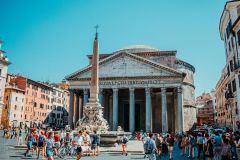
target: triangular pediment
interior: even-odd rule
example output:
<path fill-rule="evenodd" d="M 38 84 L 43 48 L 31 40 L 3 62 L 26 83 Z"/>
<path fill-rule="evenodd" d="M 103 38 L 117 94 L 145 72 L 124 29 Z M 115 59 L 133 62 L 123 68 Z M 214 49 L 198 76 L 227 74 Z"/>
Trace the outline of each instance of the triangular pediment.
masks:
<path fill-rule="evenodd" d="M 107 58 L 100 61 L 99 64 L 99 78 L 121 77 L 144 77 L 153 76 L 172 77 L 182 77 L 182 73 L 181 72 L 171 68 L 165 66 L 155 62 L 149 60 L 142 57 L 125 52 L 115 54 Z M 68 80 L 73 80 L 89 78 L 91 77 L 91 65 L 81 70 L 74 73 L 66 78 Z"/>

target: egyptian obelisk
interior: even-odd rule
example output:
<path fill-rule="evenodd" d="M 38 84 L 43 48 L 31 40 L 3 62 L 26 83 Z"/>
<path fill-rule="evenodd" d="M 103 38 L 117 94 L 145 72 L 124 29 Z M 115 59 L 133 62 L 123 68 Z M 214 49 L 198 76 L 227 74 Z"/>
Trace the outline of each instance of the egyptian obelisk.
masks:
<path fill-rule="evenodd" d="M 83 108 L 83 118 L 78 121 L 78 129 L 82 130 L 86 130 L 85 129 L 91 132 L 91 131 L 95 130 L 105 133 L 107 132 L 109 127 L 107 122 L 103 117 L 102 108 L 103 108 L 99 102 L 98 94 L 99 92 L 99 52 L 98 54 L 99 49 L 98 38 L 98 34 L 97 30 L 98 26 L 96 26 L 96 32 L 93 47 L 93 53 L 91 67 L 91 77 L 90 92 L 90 96 L 89 101 Z"/>

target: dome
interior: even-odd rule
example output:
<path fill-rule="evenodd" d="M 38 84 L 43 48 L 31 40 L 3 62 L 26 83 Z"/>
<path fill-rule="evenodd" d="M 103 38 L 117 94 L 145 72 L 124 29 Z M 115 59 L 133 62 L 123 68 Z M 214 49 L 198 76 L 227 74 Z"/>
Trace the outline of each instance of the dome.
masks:
<path fill-rule="evenodd" d="M 152 52 L 161 51 L 158 49 L 154 48 L 150 46 L 142 45 L 132 45 L 134 46 L 129 46 L 125 48 L 123 48 L 117 51 L 117 52 L 124 51 L 132 53 L 136 53 L 147 52 Z"/>

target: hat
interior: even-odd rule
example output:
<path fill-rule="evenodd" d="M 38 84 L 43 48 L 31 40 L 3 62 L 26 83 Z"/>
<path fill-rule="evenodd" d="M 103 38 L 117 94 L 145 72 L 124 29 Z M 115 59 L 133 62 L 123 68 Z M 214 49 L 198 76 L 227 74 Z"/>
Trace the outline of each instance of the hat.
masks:
<path fill-rule="evenodd" d="M 227 135 L 225 136 L 230 137 L 230 134 L 228 133 L 225 134 Z"/>

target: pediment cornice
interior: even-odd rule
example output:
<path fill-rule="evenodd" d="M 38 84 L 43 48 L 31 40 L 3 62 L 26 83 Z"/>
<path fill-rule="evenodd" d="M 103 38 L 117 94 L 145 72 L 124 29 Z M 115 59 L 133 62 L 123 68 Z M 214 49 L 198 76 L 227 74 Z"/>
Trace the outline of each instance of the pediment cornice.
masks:
<path fill-rule="evenodd" d="M 169 72 L 173 74 L 178 77 L 179 76 L 184 76 L 181 72 L 169 67 L 162 65 L 158 63 L 142 57 L 140 56 L 125 52 L 120 52 L 116 54 L 114 54 L 112 55 L 104 59 L 103 59 L 99 62 L 99 66 L 100 66 L 114 60 L 115 59 L 126 56 L 140 62 L 144 63 L 153 67 L 160 70 L 164 70 Z M 67 80 L 71 80 L 75 79 L 82 74 L 86 72 L 90 71 L 92 66 L 90 65 L 66 77 Z"/>

